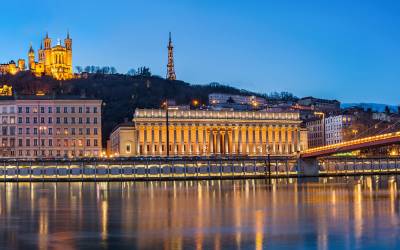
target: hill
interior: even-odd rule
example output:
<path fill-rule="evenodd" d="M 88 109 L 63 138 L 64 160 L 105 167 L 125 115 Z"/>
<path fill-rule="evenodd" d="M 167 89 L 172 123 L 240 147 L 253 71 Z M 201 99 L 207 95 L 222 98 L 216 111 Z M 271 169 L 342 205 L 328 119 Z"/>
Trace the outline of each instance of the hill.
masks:
<path fill-rule="evenodd" d="M 398 111 L 398 106 L 384 104 L 374 103 L 342 103 L 341 106 L 341 108 L 358 107 L 365 109 L 363 110 L 371 109 L 372 111 L 379 112 L 384 112 L 386 107 L 389 107 L 390 111 L 394 113 L 397 113 Z"/>
<path fill-rule="evenodd" d="M 177 104 L 190 104 L 193 99 L 198 99 L 200 104 L 208 104 L 208 94 L 213 93 L 242 94 L 260 96 L 266 96 L 261 94 L 235 88 L 216 83 L 212 83 L 205 85 L 192 85 L 183 81 L 171 81 L 155 76 L 133 76 L 118 74 L 90 74 L 87 78 L 75 79 L 67 81 L 58 81 L 48 77 L 35 78 L 30 72 L 22 72 L 16 75 L 9 75 L 0 77 L 0 83 L 6 83 L 12 85 L 15 93 L 18 95 L 31 95 L 41 91 L 51 95 L 82 95 L 103 100 L 103 142 L 105 142 L 111 131 L 116 125 L 124 121 L 124 118 L 131 119 L 136 108 L 159 108 L 161 103 L 166 99 L 174 99 Z"/>

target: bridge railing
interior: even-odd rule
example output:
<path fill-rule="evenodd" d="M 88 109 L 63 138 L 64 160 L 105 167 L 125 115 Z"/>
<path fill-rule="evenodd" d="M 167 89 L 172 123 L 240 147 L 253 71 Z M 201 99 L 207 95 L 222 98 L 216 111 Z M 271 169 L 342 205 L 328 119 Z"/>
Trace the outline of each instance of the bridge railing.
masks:
<path fill-rule="evenodd" d="M 373 142 L 379 140 L 388 139 L 398 137 L 400 136 L 400 132 L 393 132 L 395 133 L 390 133 L 379 135 L 367 137 L 349 141 L 344 142 L 335 144 L 318 147 L 305 150 L 306 151 L 301 152 L 302 154 L 306 154 L 320 152 L 328 150 L 346 147 L 363 143 Z"/>

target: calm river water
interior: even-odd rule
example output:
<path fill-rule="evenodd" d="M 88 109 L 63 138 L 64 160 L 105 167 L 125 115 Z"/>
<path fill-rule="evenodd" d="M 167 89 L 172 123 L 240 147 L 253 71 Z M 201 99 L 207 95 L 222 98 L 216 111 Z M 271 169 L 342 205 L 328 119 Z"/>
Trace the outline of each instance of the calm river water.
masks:
<path fill-rule="evenodd" d="M 60 183 L 0 183 L 0 249 L 181 249 L 378 249 L 391 249 L 400 248 L 400 234 L 399 197 L 398 188 L 400 177 L 390 176 L 372 176 L 366 177 L 303 179 L 198 181 L 162 182 Z"/>

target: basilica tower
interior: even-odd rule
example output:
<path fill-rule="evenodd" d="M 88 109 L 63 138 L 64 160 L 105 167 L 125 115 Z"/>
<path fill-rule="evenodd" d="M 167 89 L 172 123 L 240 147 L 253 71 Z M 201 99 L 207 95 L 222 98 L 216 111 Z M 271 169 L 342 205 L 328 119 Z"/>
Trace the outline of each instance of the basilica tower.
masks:
<path fill-rule="evenodd" d="M 64 39 L 64 41 L 66 52 L 66 58 L 65 62 L 66 66 L 71 68 L 72 71 L 72 38 L 71 40 L 69 32 L 68 30 L 66 39 Z"/>
<path fill-rule="evenodd" d="M 30 48 L 28 54 L 28 66 L 30 70 L 34 70 L 35 68 L 35 54 L 34 50 L 32 46 L 32 45 L 31 43 Z"/>
<path fill-rule="evenodd" d="M 176 80 L 176 76 L 174 66 L 174 59 L 173 48 L 171 36 L 171 31 L 169 34 L 168 55 L 168 59 L 167 70 L 167 74 L 166 78 L 169 80 Z"/>

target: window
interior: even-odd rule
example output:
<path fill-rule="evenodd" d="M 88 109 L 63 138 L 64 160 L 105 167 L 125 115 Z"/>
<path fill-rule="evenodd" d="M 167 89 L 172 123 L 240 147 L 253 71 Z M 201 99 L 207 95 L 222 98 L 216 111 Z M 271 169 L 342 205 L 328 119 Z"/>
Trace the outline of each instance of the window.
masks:
<path fill-rule="evenodd" d="M 90 146 L 90 139 L 87 139 L 86 142 L 86 146 Z"/>
<path fill-rule="evenodd" d="M 34 130 L 33 134 L 36 135 L 37 135 L 38 131 L 37 127 L 36 129 L 35 127 Z"/>
<path fill-rule="evenodd" d="M 86 119 L 86 124 L 90 124 L 90 118 L 88 116 Z"/>
<path fill-rule="evenodd" d="M 90 113 L 90 107 L 86 107 L 86 113 Z"/>
<path fill-rule="evenodd" d="M 26 117 L 26 123 L 29 124 L 30 122 L 30 118 L 28 117 Z"/>
<path fill-rule="evenodd" d="M 44 107 L 40 107 L 40 113 L 45 113 L 45 108 Z"/>
<path fill-rule="evenodd" d="M 56 117 L 56 123 L 59 124 L 61 123 L 61 118 L 60 117 Z"/>
<path fill-rule="evenodd" d="M 56 133 L 58 135 L 60 135 L 61 131 L 61 129 L 59 128 L 57 128 Z"/>
<path fill-rule="evenodd" d="M 22 107 L 18 107 L 18 113 L 22 113 Z"/>
<path fill-rule="evenodd" d="M 33 119 L 33 123 L 36 124 L 37 124 L 38 120 L 37 117 L 34 117 Z"/>
<path fill-rule="evenodd" d="M 41 146 L 45 146 L 45 139 L 41 139 Z"/>
<path fill-rule="evenodd" d="M 18 117 L 18 123 L 21 124 L 22 124 L 22 117 Z"/>
<path fill-rule="evenodd" d="M 79 107 L 78 112 L 81 113 L 83 112 L 83 108 L 81 107 Z"/>
<path fill-rule="evenodd" d="M 75 128 L 71 128 L 71 134 L 74 135 L 75 135 Z"/>
<path fill-rule="evenodd" d="M 96 124 L 97 124 L 97 118 L 96 116 L 93 120 L 93 123 Z"/>
<path fill-rule="evenodd" d="M 52 124 L 52 117 L 48 117 L 48 123 L 51 124 Z"/>
<path fill-rule="evenodd" d="M 77 123 L 82 124 L 83 123 L 82 118 L 83 117 L 79 117 L 79 122 Z"/>
<path fill-rule="evenodd" d="M 18 141 L 18 146 L 20 147 L 24 146 L 22 144 L 24 143 L 22 141 L 24 140 L 20 139 Z"/>
<path fill-rule="evenodd" d="M 64 117 L 64 124 L 68 124 L 68 118 L 66 117 Z"/>
<path fill-rule="evenodd" d="M 68 135 L 68 129 L 66 128 L 64 128 L 64 135 Z"/>
<path fill-rule="evenodd" d="M 98 130 L 99 129 L 95 128 L 93 130 L 94 135 L 98 135 Z"/>
<path fill-rule="evenodd" d="M 93 113 L 97 113 L 97 107 L 94 107 L 93 109 Z"/>
<path fill-rule="evenodd" d="M 71 120 L 71 124 L 75 124 L 75 117 L 72 117 Z"/>
<path fill-rule="evenodd" d="M 45 118 L 43 117 L 41 117 L 40 122 L 42 124 L 46 123 L 45 122 Z"/>
<path fill-rule="evenodd" d="M 131 153 L 131 144 L 129 143 L 130 144 L 126 144 L 126 153 Z"/>
<path fill-rule="evenodd" d="M 71 107 L 71 113 L 75 113 L 75 107 Z"/>
<path fill-rule="evenodd" d="M 52 107 L 48 107 L 48 113 L 52 113 Z"/>
<path fill-rule="evenodd" d="M 90 135 L 90 128 L 87 128 L 86 131 L 86 135 Z"/>
<path fill-rule="evenodd" d="M 26 134 L 29 135 L 30 133 L 30 128 L 26 128 Z"/>
<path fill-rule="evenodd" d="M 61 109 L 60 107 L 56 107 L 56 113 L 60 113 Z"/>
<path fill-rule="evenodd" d="M 26 146 L 28 146 L 29 148 L 30 144 L 30 139 L 26 139 Z"/>
<path fill-rule="evenodd" d="M 96 139 L 94 139 L 94 146 L 98 146 L 98 140 Z"/>
<path fill-rule="evenodd" d="M 22 128 L 18 128 L 18 134 L 21 135 L 22 135 Z"/>
<path fill-rule="evenodd" d="M 68 108 L 66 107 L 64 107 L 64 113 L 68 113 Z"/>
<path fill-rule="evenodd" d="M 25 110 L 26 113 L 30 113 L 30 108 L 28 107 L 26 107 Z"/>
<path fill-rule="evenodd" d="M 79 135 L 82 135 L 83 133 L 83 129 L 81 128 L 79 128 Z"/>
<path fill-rule="evenodd" d="M 51 135 L 53 134 L 53 129 L 51 128 L 48 129 L 48 134 Z"/>

